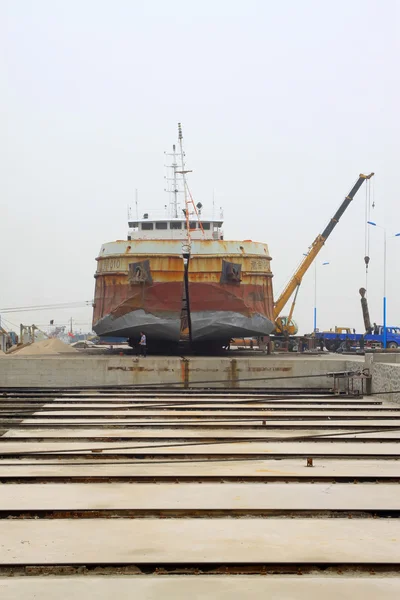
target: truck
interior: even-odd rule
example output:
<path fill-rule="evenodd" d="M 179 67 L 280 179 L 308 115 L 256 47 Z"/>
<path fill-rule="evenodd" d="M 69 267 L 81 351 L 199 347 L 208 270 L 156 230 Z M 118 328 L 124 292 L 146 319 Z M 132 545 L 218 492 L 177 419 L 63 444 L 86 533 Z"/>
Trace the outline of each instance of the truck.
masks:
<path fill-rule="evenodd" d="M 360 342 L 363 337 L 365 347 L 369 347 L 374 348 L 379 347 L 383 347 L 383 326 L 377 326 L 377 333 L 355 333 L 355 330 L 347 327 L 335 327 L 335 330 L 325 331 L 319 332 L 317 331 L 313 334 L 317 340 L 322 341 L 328 350 L 334 352 L 338 350 L 349 341 L 348 348 L 360 347 Z M 394 326 L 386 327 L 387 344 L 387 348 L 394 349 L 400 347 L 400 327 Z"/>

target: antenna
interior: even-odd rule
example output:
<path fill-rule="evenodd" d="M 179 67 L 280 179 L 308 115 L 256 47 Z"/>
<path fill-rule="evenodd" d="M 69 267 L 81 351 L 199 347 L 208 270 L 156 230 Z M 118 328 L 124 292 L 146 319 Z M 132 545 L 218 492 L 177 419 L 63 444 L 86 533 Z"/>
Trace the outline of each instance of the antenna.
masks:
<path fill-rule="evenodd" d="M 215 189 L 213 189 L 213 193 L 212 206 L 212 216 L 214 220 L 215 214 Z"/>
<path fill-rule="evenodd" d="M 136 216 L 136 220 L 140 219 L 139 218 L 138 203 L 138 189 L 135 189 L 135 198 Z"/>
<path fill-rule="evenodd" d="M 174 143 L 173 148 L 173 187 L 174 201 L 173 205 L 174 211 L 174 217 L 177 218 L 178 216 L 178 197 L 177 176 L 177 172 L 176 151 L 176 147 Z"/>
<path fill-rule="evenodd" d="M 187 209 L 187 202 L 188 204 L 187 195 L 187 187 L 186 178 L 185 176 L 187 171 L 185 171 L 185 164 L 184 157 L 185 155 L 183 149 L 183 141 L 182 128 L 181 123 L 178 123 L 178 136 L 180 148 L 181 164 L 181 169 L 180 173 L 182 174 L 184 189 L 185 209 Z"/>
<path fill-rule="evenodd" d="M 196 206 L 186 180 L 186 174 L 192 172 L 191 170 L 187 170 L 185 166 L 185 154 L 183 150 L 183 139 L 181 123 L 178 123 L 178 133 L 181 161 L 181 171 L 177 171 L 177 173 L 181 174 L 183 179 L 185 202 L 185 207 L 184 212 L 186 219 L 187 240 L 187 244 L 190 249 L 190 217 L 195 214 L 204 237 L 204 230 L 201 221 L 200 222 L 198 207 L 201 209 L 201 205 L 200 203 Z"/>
<path fill-rule="evenodd" d="M 178 212 L 179 206 L 178 195 L 180 192 L 177 175 L 178 171 L 177 172 L 178 167 L 176 147 L 175 143 L 172 147 L 172 153 L 166 153 L 165 152 L 166 156 L 172 156 L 172 164 L 166 166 L 170 169 L 172 169 L 172 177 L 164 177 L 169 182 L 168 187 L 165 191 L 172 193 L 172 202 L 170 202 L 170 207 L 172 204 L 171 216 L 174 218 L 178 218 Z"/>

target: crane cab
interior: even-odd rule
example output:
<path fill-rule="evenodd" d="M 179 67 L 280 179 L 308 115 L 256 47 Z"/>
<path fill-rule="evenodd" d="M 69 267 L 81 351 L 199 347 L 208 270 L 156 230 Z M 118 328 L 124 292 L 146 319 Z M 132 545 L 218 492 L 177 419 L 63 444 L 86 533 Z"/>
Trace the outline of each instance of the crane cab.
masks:
<path fill-rule="evenodd" d="M 276 319 L 275 324 L 275 335 L 282 335 L 286 334 L 291 336 L 296 335 L 298 331 L 298 327 L 296 322 L 292 319 L 286 316 L 281 316 Z"/>

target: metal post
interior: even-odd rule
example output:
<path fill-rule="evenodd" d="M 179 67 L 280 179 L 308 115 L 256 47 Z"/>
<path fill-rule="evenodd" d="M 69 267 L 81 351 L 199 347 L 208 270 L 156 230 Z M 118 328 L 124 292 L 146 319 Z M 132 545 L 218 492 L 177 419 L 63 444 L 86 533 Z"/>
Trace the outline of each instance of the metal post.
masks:
<path fill-rule="evenodd" d="M 314 332 L 316 332 L 317 326 L 317 263 L 315 260 L 314 267 L 314 329 L 313 327 Z"/>
<path fill-rule="evenodd" d="M 367 224 L 383 229 L 384 233 L 384 255 L 383 259 L 384 263 L 383 278 L 383 326 L 382 328 L 383 348 L 387 349 L 387 306 L 386 289 L 387 259 L 387 235 L 386 228 L 378 225 L 372 221 L 367 221 Z M 400 237 L 400 232 L 392 236 L 393 237 Z"/>
<path fill-rule="evenodd" d="M 386 288 L 386 229 L 384 229 L 384 267 L 383 300 L 383 346 L 385 350 L 387 347 L 387 324 L 386 317 L 387 319 Z"/>

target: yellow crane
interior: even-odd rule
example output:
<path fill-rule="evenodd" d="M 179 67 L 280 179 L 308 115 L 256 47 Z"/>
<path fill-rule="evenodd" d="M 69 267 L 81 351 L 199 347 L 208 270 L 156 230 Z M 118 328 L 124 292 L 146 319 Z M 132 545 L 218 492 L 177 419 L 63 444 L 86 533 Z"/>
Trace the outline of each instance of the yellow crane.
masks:
<path fill-rule="evenodd" d="M 275 334 L 282 335 L 295 335 L 297 332 L 297 326 L 292 320 L 293 313 L 298 291 L 303 278 L 309 268 L 320 251 L 325 242 L 335 227 L 357 192 L 365 180 L 369 180 L 375 173 L 371 173 L 368 175 L 360 174 L 358 179 L 335 214 L 328 223 L 323 232 L 316 237 L 307 254 L 304 258 L 284 289 L 274 304 L 274 312 Z M 294 291 L 295 293 L 291 308 L 288 316 L 279 316 L 292 295 Z"/>

